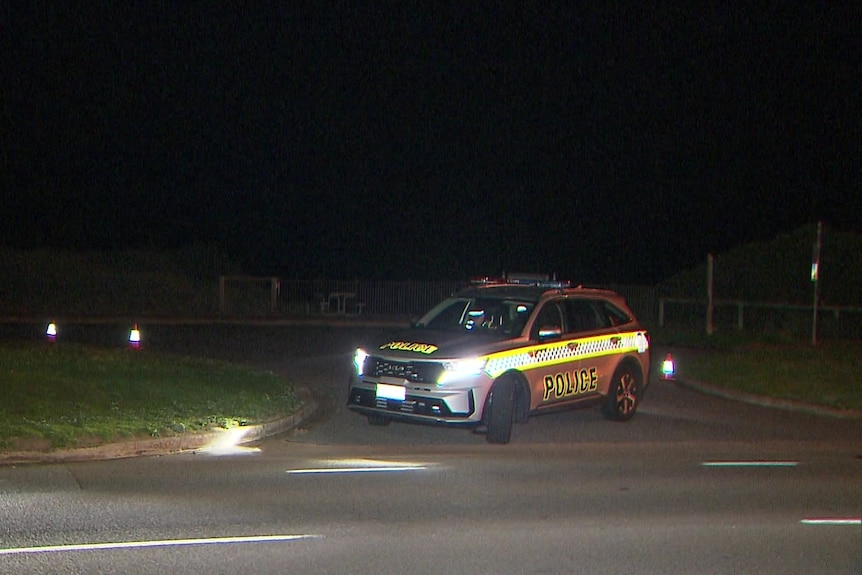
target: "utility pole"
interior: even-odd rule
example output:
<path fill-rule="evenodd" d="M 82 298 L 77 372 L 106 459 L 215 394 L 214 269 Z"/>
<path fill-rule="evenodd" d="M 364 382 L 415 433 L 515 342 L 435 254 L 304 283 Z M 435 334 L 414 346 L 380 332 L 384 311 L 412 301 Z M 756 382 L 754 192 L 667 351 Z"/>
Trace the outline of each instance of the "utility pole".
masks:
<path fill-rule="evenodd" d="M 713 335 L 715 331 L 713 319 L 714 311 L 713 287 L 714 279 L 714 256 L 710 253 L 707 258 L 707 306 L 706 329 L 707 335 Z"/>
<path fill-rule="evenodd" d="M 811 279 L 814 284 L 813 319 L 812 332 L 812 345 L 817 346 L 817 328 L 818 318 L 819 290 L 820 261 L 822 240 L 822 221 L 818 221 L 816 239 L 813 252 L 811 272 Z"/>

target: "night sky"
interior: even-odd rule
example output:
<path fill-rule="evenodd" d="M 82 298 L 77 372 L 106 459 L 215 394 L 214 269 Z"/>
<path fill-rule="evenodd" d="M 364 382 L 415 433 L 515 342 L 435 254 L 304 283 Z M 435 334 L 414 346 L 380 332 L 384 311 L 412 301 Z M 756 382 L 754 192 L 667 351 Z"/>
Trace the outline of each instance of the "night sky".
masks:
<path fill-rule="evenodd" d="M 583 282 L 653 283 L 736 245 L 773 236 L 819 220 L 844 231 L 862 232 L 862 7 L 859 2 L 789 2 L 770 9 L 726 3 L 674 2 L 662 7 L 634 3 L 458 3 L 442 9 L 436 3 L 292 2 L 4 2 L 0 10 L 0 84 L 2 91 L 0 246 L 86 249 L 214 247 L 239 261 L 247 272 L 297 278 L 454 279 L 503 271 L 548 272 Z"/>

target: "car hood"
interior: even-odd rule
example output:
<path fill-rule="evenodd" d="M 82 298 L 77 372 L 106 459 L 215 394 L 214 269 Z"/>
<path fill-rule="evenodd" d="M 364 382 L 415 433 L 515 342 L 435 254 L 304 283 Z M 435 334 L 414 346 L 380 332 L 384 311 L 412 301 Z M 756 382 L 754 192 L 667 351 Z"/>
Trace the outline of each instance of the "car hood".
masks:
<path fill-rule="evenodd" d="M 402 360 L 429 360 L 452 359 L 482 355 L 502 350 L 512 346 L 520 339 L 503 336 L 412 328 L 404 331 L 394 333 L 383 339 L 372 342 L 365 348 L 369 354 Z"/>

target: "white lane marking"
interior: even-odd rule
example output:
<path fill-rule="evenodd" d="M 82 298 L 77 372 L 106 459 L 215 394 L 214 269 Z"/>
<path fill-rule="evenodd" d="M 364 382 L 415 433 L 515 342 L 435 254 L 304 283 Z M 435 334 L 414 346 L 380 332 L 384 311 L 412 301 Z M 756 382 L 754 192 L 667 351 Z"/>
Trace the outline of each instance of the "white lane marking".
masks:
<path fill-rule="evenodd" d="M 824 517 L 822 518 L 806 518 L 801 520 L 800 523 L 808 525 L 862 525 L 862 517 L 858 518 L 832 518 Z"/>
<path fill-rule="evenodd" d="M 298 535 L 277 535 L 221 537 L 209 538 L 164 540 L 74 544 L 0 549 L 0 555 L 82 551 L 126 549 L 157 547 L 190 546 L 199 545 L 260 543 L 271 542 L 280 542 L 306 539 L 321 538 L 321 535 L 313 534 L 302 534 Z"/>
<path fill-rule="evenodd" d="M 782 461 L 760 460 L 738 460 L 734 461 L 706 461 L 701 463 L 702 466 L 709 467 L 794 467 L 798 465 L 798 461 Z"/>
<path fill-rule="evenodd" d="M 710 461 L 702 462 L 701 466 L 712 467 L 794 467 L 798 465 L 798 461 L 781 461 L 759 460 L 742 460 L 738 461 Z M 862 518 L 803 518 L 800 523 L 808 525 L 862 525 Z"/>
<path fill-rule="evenodd" d="M 337 474 L 358 473 L 381 472 L 395 472 L 416 471 L 428 469 L 424 466 L 391 466 L 389 467 L 350 467 L 328 468 L 315 468 L 287 470 L 286 473 L 299 475 L 306 474 Z"/>

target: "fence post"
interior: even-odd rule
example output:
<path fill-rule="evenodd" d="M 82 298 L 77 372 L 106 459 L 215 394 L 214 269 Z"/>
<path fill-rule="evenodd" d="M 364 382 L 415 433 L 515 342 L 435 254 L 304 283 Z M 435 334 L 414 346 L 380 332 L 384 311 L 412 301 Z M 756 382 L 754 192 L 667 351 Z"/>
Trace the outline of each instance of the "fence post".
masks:
<path fill-rule="evenodd" d="M 736 303 L 738 308 L 737 321 L 737 327 L 738 331 L 744 331 L 744 321 L 743 317 L 744 317 L 743 311 L 744 307 L 744 301 L 740 301 Z"/>
<path fill-rule="evenodd" d="M 715 332 L 713 319 L 714 313 L 713 286 L 714 274 L 714 257 L 710 252 L 707 259 L 707 308 L 706 329 L 707 335 L 711 335 Z"/>
<path fill-rule="evenodd" d="M 662 327 L 664 326 L 664 318 L 665 302 L 665 298 L 660 296 L 659 301 L 659 326 Z"/>
<path fill-rule="evenodd" d="M 820 287 L 819 278 L 822 236 L 822 221 L 818 221 L 816 241 L 814 247 L 814 253 L 813 257 L 811 279 L 814 284 L 813 314 L 812 325 L 812 337 L 811 342 L 813 346 L 817 346 L 817 336 L 818 310 Z"/>
<path fill-rule="evenodd" d="M 223 314 L 225 310 L 225 276 L 221 275 L 219 278 L 219 312 Z"/>

